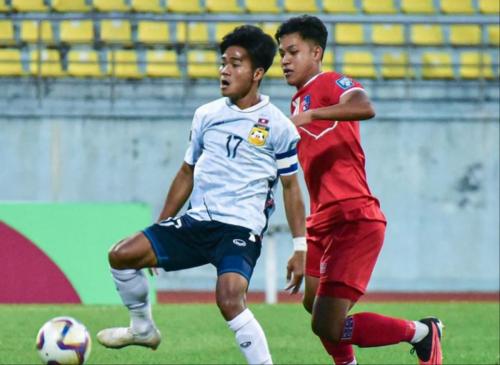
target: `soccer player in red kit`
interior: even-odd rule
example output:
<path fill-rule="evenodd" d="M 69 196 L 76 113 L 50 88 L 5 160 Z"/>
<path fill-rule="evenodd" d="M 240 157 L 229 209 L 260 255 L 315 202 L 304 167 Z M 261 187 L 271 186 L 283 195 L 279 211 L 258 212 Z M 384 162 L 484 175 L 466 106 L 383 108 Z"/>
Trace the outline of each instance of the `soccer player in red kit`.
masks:
<path fill-rule="evenodd" d="M 289 19 L 278 28 L 275 37 L 279 44 L 281 64 L 287 83 L 296 87 L 297 91 L 291 102 L 292 120 L 302 136 L 298 146 L 298 157 L 303 170 L 310 197 L 310 215 L 307 220 L 306 286 L 303 304 L 312 315 L 312 328 L 336 364 L 357 364 L 352 345 L 363 347 L 383 346 L 405 342 L 411 343 L 421 364 L 442 364 L 441 343 L 442 323 L 438 318 L 430 317 L 415 321 L 394 318 L 372 313 L 347 314 L 364 293 L 383 244 L 386 222 L 378 201 L 372 194 L 367 183 L 365 169 L 365 156 L 360 142 L 359 121 L 374 117 L 375 111 L 361 84 L 347 76 L 334 72 L 321 72 L 321 62 L 327 41 L 327 31 L 321 20 L 313 16 L 305 15 Z"/>

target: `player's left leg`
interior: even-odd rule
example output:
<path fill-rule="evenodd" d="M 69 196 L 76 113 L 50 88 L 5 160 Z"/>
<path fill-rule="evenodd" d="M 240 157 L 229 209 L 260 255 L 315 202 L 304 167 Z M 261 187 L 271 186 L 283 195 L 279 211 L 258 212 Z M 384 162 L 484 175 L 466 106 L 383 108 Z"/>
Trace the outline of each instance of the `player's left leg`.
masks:
<path fill-rule="evenodd" d="M 216 288 L 216 296 L 217 304 L 230 329 L 235 333 L 235 337 L 239 348 L 249 364 L 273 364 L 267 341 L 263 330 L 251 311 L 246 307 L 246 294 L 251 276 L 261 250 L 260 238 L 252 234 L 246 229 L 233 226 L 224 227 L 225 232 L 214 253 L 212 262 L 217 268 L 218 276 Z"/>

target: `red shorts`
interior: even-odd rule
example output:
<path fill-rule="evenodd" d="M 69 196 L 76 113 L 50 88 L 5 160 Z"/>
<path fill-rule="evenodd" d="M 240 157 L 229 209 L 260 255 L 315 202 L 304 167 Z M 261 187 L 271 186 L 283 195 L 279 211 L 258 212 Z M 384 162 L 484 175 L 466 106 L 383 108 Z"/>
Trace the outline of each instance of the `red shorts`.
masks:
<path fill-rule="evenodd" d="M 334 223 L 327 227 L 323 226 L 319 229 L 312 227 L 307 228 L 307 238 L 308 248 L 306 262 L 306 275 L 320 278 L 317 295 L 345 298 L 355 302 L 364 294 L 383 244 L 386 225 L 383 221 L 357 220 Z"/>

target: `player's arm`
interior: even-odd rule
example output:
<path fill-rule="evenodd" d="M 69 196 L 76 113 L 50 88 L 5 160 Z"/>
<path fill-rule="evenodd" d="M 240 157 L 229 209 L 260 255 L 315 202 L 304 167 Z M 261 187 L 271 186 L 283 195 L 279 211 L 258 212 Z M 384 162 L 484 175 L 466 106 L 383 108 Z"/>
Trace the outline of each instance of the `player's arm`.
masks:
<path fill-rule="evenodd" d="M 159 217 L 159 221 L 176 216 L 180 209 L 182 208 L 192 192 L 193 184 L 193 179 L 194 167 L 184 161 L 172 183 L 168 192 L 163 209 Z"/>
<path fill-rule="evenodd" d="M 366 92 L 362 89 L 353 89 L 352 91 L 348 91 L 341 95 L 338 104 L 316 109 L 311 109 L 291 117 L 291 119 L 296 126 L 304 125 L 309 123 L 313 120 L 349 121 L 354 121 L 372 119 L 375 115 L 375 110 Z"/>
<path fill-rule="evenodd" d="M 287 264 L 287 276 L 288 284 L 285 290 L 292 289 L 291 293 L 294 294 L 298 292 L 300 288 L 303 279 L 305 267 L 306 248 L 305 243 L 305 210 L 300 187 L 296 174 L 280 176 L 283 189 L 284 206 L 289 227 L 294 239 L 294 252 Z"/>

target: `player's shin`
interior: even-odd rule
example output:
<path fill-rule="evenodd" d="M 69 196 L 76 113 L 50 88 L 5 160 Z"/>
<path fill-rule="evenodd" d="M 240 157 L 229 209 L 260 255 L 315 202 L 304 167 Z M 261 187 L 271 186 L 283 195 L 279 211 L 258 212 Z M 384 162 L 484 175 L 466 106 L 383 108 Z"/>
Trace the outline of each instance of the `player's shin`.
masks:
<path fill-rule="evenodd" d="M 133 332 L 139 334 L 148 332 L 154 325 L 151 314 L 151 306 L 148 299 L 149 288 L 148 281 L 142 270 L 128 269 L 122 270 L 110 269 L 118 292 L 124 305 L 128 308 L 131 316 L 131 327 Z"/>
<path fill-rule="evenodd" d="M 248 364 L 272 364 L 272 361 L 265 335 L 260 325 L 254 317 L 252 313 L 249 309 L 246 309 L 233 319 L 227 322 L 229 326 L 234 333 L 239 347 L 246 359 Z"/>
<path fill-rule="evenodd" d="M 335 344 L 325 339 L 320 338 L 325 349 L 332 357 L 334 361 L 335 365 L 356 365 L 357 363 L 355 358 L 353 346 L 350 344 L 339 343 L 341 344 Z"/>

